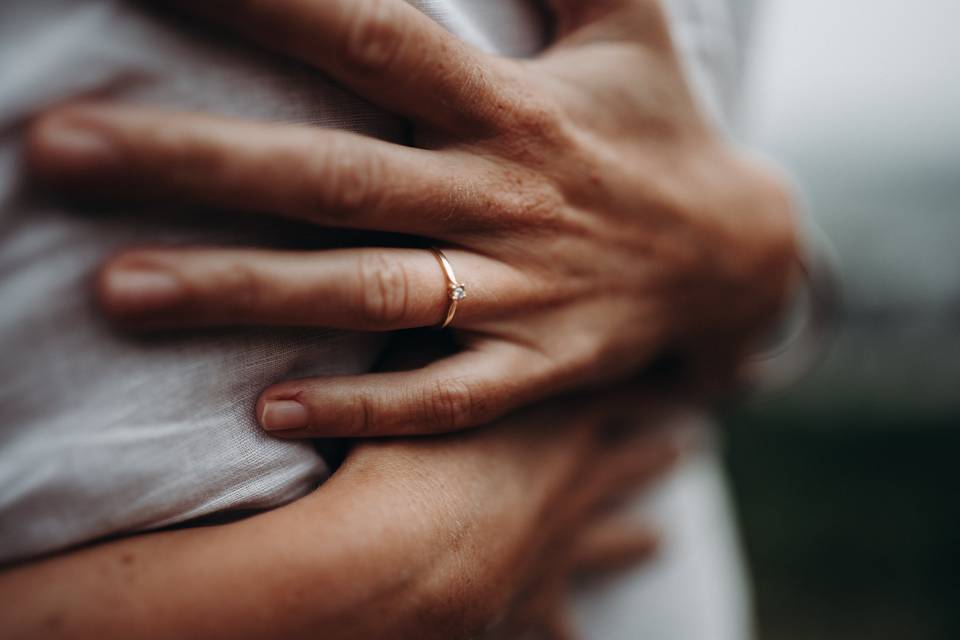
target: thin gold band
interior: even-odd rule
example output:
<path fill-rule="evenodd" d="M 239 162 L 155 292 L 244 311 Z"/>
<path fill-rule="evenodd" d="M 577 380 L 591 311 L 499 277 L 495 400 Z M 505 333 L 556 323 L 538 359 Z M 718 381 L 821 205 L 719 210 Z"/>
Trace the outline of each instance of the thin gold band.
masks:
<path fill-rule="evenodd" d="M 466 288 L 464 284 L 458 281 L 451 263 L 442 251 L 436 248 L 430 248 L 431 251 L 438 261 L 441 267 L 447 282 L 448 302 L 445 318 L 441 324 L 441 328 L 446 328 L 451 325 L 456 315 L 458 308 L 460 302 L 466 298 Z"/>

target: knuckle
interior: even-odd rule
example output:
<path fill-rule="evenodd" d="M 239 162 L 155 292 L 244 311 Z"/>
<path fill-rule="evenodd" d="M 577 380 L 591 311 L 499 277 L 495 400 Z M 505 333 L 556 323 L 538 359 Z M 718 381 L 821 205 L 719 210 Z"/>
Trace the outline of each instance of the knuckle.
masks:
<path fill-rule="evenodd" d="M 353 403 L 351 403 L 345 424 L 349 424 L 350 426 L 348 433 L 355 437 L 365 437 L 375 435 L 374 431 L 377 427 L 377 423 L 376 419 L 377 411 L 374 400 L 361 394 L 356 397 Z"/>
<path fill-rule="evenodd" d="M 441 380 L 426 386 L 421 404 L 424 409 L 424 418 L 426 423 L 444 430 L 457 430 L 470 426 L 475 414 L 475 399 L 472 391 L 468 384 L 461 380 Z"/>
<path fill-rule="evenodd" d="M 492 201 L 488 209 L 491 215 L 497 220 L 506 221 L 505 225 L 515 228 L 532 227 L 538 229 L 557 227 L 565 209 L 565 202 L 558 188 L 550 182 L 541 178 L 527 180 L 519 176 L 507 176 L 504 182 L 507 187 L 493 191 Z"/>
<path fill-rule="evenodd" d="M 351 6 L 344 35 L 342 50 L 343 59 L 350 65 L 364 72 L 379 72 L 389 67 L 398 55 L 404 44 L 405 39 L 397 11 L 397 3 L 385 0 L 365 0 L 367 1 L 349 3 Z"/>
<path fill-rule="evenodd" d="M 229 159 L 223 148 L 219 144 L 188 126 L 181 129 L 176 128 L 160 129 L 149 133 L 145 132 L 144 141 L 148 140 L 151 144 L 138 147 L 128 146 L 128 157 L 139 166 L 156 169 L 168 163 L 170 159 L 176 159 L 175 166 L 168 169 L 171 176 L 171 188 L 189 187 L 212 175 L 221 178 L 230 167 Z M 157 150 L 162 150 L 158 155 Z"/>
<path fill-rule="evenodd" d="M 515 216 L 522 220 L 542 225 L 554 221 L 558 218 L 563 207 L 563 200 L 556 191 L 545 184 L 539 188 L 525 190 L 516 194 L 513 206 Z"/>
<path fill-rule="evenodd" d="M 262 280 L 254 270 L 240 260 L 223 266 L 212 273 L 212 280 L 216 285 L 216 290 L 223 292 L 230 292 L 221 298 L 225 307 L 221 310 L 229 315 L 248 315 L 255 312 L 264 305 L 265 291 Z"/>
<path fill-rule="evenodd" d="M 358 260 L 358 277 L 359 307 L 365 323 L 375 326 L 400 322 L 407 316 L 409 304 L 409 283 L 408 272 L 402 261 L 386 252 L 364 252 Z"/>
<path fill-rule="evenodd" d="M 512 115 L 512 120 L 515 126 L 519 128 L 528 135 L 542 137 L 546 134 L 555 130 L 560 124 L 559 112 L 553 104 L 541 98 L 527 97 L 516 104 Z"/>
<path fill-rule="evenodd" d="M 741 178 L 739 198 L 745 199 L 751 196 L 755 204 L 751 217 L 750 231 L 740 242 L 746 270 L 752 276 L 750 280 L 757 281 L 756 274 L 761 273 L 767 276 L 764 280 L 784 289 L 794 267 L 798 239 L 796 230 L 794 195 L 786 178 L 772 167 L 754 160 L 739 159 Z"/>
<path fill-rule="evenodd" d="M 530 94 L 528 90 L 522 90 L 512 100 L 512 107 L 505 111 L 503 125 L 506 135 L 502 138 L 514 152 L 522 157 L 531 157 L 538 158 L 546 155 L 553 159 L 558 152 L 567 152 L 574 148 L 574 127 L 568 116 L 556 102 L 541 95 Z"/>
<path fill-rule="evenodd" d="M 349 148 L 340 148 L 335 144 L 331 151 L 333 160 L 325 170 L 328 178 L 325 184 L 318 183 L 317 187 L 321 190 L 317 199 L 326 212 L 333 215 L 375 209 L 379 202 L 377 185 L 381 183 L 384 174 L 379 159 L 372 157 L 360 157 Z"/>

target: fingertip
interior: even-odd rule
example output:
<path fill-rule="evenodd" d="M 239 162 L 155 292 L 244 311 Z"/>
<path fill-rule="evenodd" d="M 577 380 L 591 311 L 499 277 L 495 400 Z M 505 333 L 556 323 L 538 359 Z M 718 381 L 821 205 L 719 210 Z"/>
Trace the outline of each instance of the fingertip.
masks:
<path fill-rule="evenodd" d="M 104 125 L 100 108 L 87 105 L 71 105 L 57 108 L 39 115 L 30 123 L 25 138 L 24 157 L 29 171 L 35 176 L 43 180 L 53 182 L 67 182 L 119 165 L 120 160 L 117 146 L 111 139 Z"/>
<path fill-rule="evenodd" d="M 280 432 L 306 429 L 310 423 L 310 414 L 307 408 L 298 400 L 264 400 L 258 404 L 258 411 L 259 423 L 264 430 L 271 432 Z"/>
<path fill-rule="evenodd" d="M 323 428 L 323 424 L 318 424 L 315 393 L 308 395 L 304 388 L 304 384 L 309 384 L 310 380 L 294 380 L 277 384 L 263 391 L 257 401 L 255 409 L 256 420 L 260 427 L 272 435 L 284 438 L 300 438 L 326 434 L 317 432 Z"/>
<path fill-rule="evenodd" d="M 131 320 L 139 318 L 144 319 L 152 313 L 171 308 L 182 302 L 185 292 L 183 285 L 173 272 L 160 266 L 136 261 L 129 256 L 120 256 L 110 261 L 98 272 L 96 282 L 96 292 L 97 298 L 104 312 L 116 319 Z"/>
<path fill-rule="evenodd" d="M 373 404 L 359 388 L 360 384 L 356 377 L 341 378 L 302 379 L 282 382 L 264 391 L 258 400 L 256 410 L 258 422 L 262 428 L 281 437 L 287 437 L 292 432 L 297 437 L 305 436 L 339 438 L 365 438 L 399 434 L 389 432 L 374 414 Z M 293 403 L 299 404 L 302 408 L 295 407 Z"/>

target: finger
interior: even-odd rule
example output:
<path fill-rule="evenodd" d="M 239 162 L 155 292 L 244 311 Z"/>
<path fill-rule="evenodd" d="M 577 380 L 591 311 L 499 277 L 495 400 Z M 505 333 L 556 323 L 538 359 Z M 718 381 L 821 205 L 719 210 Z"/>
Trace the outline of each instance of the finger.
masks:
<path fill-rule="evenodd" d="M 273 0 L 213 1 L 173 0 L 177 6 L 226 25 L 271 48 L 318 67 L 338 81 L 392 112 L 451 131 L 477 131 L 496 119 L 503 102 L 502 92 L 489 58 L 452 35 L 424 14 L 401 0 Z"/>
<path fill-rule="evenodd" d="M 370 374 L 352 377 L 337 377 L 289 381 L 277 385 L 263 392 L 257 406 L 257 416 L 263 428 L 283 438 L 406 436 L 453 432 L 488 422 L 515 408 L 539 399 L 550 385 L 551 368 L 544 358 L 526 348 L 503 342 L 491 341 L 414 371 Z"/>
<path fill-rule="evenodd" d="M 109 262 L 101 272 L 98 289 L 103 308 L 112 316 L 138 328 L 198 327 L 248 325 L 271 326 L 305 326 L 370 331 L 384 331 L 436 325 L 443 321 L 452 297 L 448 282 L 435 256 L 426 249 L 347 249 L 318 252 L 304 252 L 201 248 L 127 251 Z M 496 316 L 525 299 L 523 278 L 501 263 L 469 252 L 448 251 L 449 259 L 457 265 L 467 296 L 457 306 L 454 326 L 464 326 Z"/>
<path fill-rule="evenodd" d="M 571 553 L 571 560 L 574 574 L 579 578 L 589 579 L 600 577 L 629 568 L 649 559 L 657 550 L 659 537 L 650 527 L 626 520 L 623 516 L 607 517 L 582 534 Z"/>
<path fill-rule="evenodd" d="M 454 157 L 396 145 L 346 132 L 297 125 L 260 123 L 197 114 L 171 113 L 141 108 L 86 104 L 62 108 L 37 119 L 28 140 L 28 158 L 38 176 L 56 187 L 81 195 L 205 206 L 248 212 L 277 214 L 332 226 L 431 235 L 441 230 L 464 229 L 472 224 L 471 211 L 485 210 L 478 192 L 471 187 L 470 171 Z"/>
<path fill-rule="evenodd" d="M 534 585 L 512 613 L 503 628 L 499 630 L 499 636 L 506 640 L 575 640 L 578 636 L 569 614 L 568 598 L 569 594 L 568 574 L 558 573 Z"/>
<path fill-rule="evenodd" d="M 619 438 L 599 451 L 595 464 L 571 498 L 571 514 L 595 514 L 609 510 L 648 488 L 674 466 L 683 453 L 691 448 L 697 437 L 696 433 L 685 425 L 658 424 L 653 430 L 649 424 L 638 423 L 636 433 L 627 439 Z"/>

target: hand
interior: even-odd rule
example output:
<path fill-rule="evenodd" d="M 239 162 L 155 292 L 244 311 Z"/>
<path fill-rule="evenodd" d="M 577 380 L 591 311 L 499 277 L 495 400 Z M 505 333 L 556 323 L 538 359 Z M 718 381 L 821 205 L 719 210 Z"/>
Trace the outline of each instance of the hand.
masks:
<path fill-rule="evenodd" d="M 519 62 L 474 51 L 401 0 L 174 2 L 229 26 L 271 47 L 315 66 L 364 96 L 411 120 L 418 149 L 319 128 L 92 104 L 67 107 L 38 119 L 28 146 L 32 164 L 49 182 L 70 191 L 289 216 L 320 225 L 418 235 L 443 247 L 468 290 L 453 324 L 463 351 L 413 371 L 288 381 L 264 391 L 256 411 L 263 426 L 283 437 L 399 435 L 461 429 L 486 422 L 518 406 L 572 388 L 612 380 L 640 369 L 667 348 L 734 358 L 774 315 L 787 288 L 794 243 L 787 193 L 771 172 L 745 159 L 706 124 L 690 98 L 659 2 L 652 0 L 552 1 L 558 20 L 558 41 L 539 58 Z M 297 325 L 380 331 L 436 325 L 444 316 L 450 293 L 435 256 L 423 249 L 371 248 L 305 252 L 192 248 L 129 251 L 110 262 L 102 273 L 100 294 L 107 311 L 132 326 Z"/>
<path fill-rule="evenodd" d="M 544 631 L 554 638 L 563 629 L 561 601 L 571 580 L 581 572 L 626 567 L 651 553 L 651 536 L 644 527 L 615 517 L 618 503 L 658 479 L 685 445 L 672 410 L 625 395 L 605 395 L 588 402 L 573 400 L 520 414 L 498 425 L 460 436 L 365 442 L 350 454 L 341 469 L 313 494 L 290 505 L 228 525 L 160 532 L 108 542 L 0 573 L 0 610 L 6 638 L 37 638 L 315 638 L 319 628 L 329 640 L 384 638 L 467 639 L 492 628 L 511 640 L 529 631 Z"/>
<path fill-rule="evenodd" d="M 628 569 L 652 556 L 657 538 L 647 523 L 633 521 L 620 513 L 621 505 L 658 480 L 692 441 L 688 415 L 665 402 L 654 403 L 626 390 L 593 398 L 563 400 L 510 417 L 491 428 L 429 440 L 364 441 L 345 464 L 340 481 L 354 487 L 359 483 L 376 483 L 385 493 L 402 487 L 402 497 L 387 498 L 402 509 L 404 504 L 415 503 L 419 512 L 392 518 L 423 521 L 425 517 L 440 527 L 413 558 L 431 568 L 413 584 L 420 603 L 438 614 L 430 623 L 438 638 L 470 637 L 487 626 L 496 638 L 573 638 L 566 608 L 576 582 Z M 410 637 L 430 637 L 421 630 Z M 426 594 L 417 591 L 417 586 L 428 586 Z"/>

